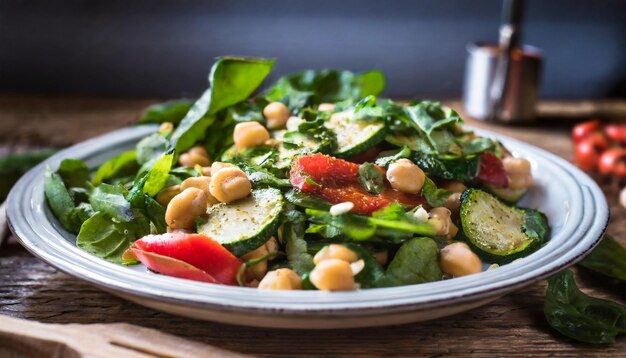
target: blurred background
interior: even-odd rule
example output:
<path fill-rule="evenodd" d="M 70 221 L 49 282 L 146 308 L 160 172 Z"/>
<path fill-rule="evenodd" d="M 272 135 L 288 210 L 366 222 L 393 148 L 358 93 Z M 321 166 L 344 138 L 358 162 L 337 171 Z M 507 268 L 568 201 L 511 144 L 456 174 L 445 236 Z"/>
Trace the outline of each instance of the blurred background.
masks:
<path fill-rule="evenodd" d="M 258 1 L 163 1 L 159 0 L 111 1 L 0 1 L 0 92 L 24 94 L 78 94 L 90 96 L 151 97 L 169 98 L 198 95 L 207 85 L 207 75 L 214 58 L 220 55 L 243 55 L 273 57 L 279 60 L 273 78 L 289 72 L 310 68 L 336 68 L 356 70 L 381 69 L 387 76 L 387 96 L 398 98 L 457 98 L 461 97 L 467 43 L 474 41 L 497 41 L 501 2 L 492 0 L 402 1 L 347 0 L 289 1 L 272 0 Z M 523 42 L 540 47 L 545 54 L 544 73 L 541 90 L 541 98 L 588 99 L 626 97 L 626 0 L 555 0 L 551 1 L 531 0 L 527 2 Z"/>

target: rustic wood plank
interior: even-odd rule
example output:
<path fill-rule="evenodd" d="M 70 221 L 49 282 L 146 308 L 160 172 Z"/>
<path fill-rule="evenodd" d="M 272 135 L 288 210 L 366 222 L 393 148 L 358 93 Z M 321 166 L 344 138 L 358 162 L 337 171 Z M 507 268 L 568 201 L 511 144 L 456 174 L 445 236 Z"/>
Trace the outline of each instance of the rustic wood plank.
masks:
<path fill-rule="evenodd" d="M 0 251 L 0 314 L 50 323 L 104 323 L 125 322 L 152 328 L 238 352 L 272 356 L 372 355 L 477 356 L 578 356 L 582 355 L 605 356 L 618 356 L 626 353 L 626 340 L 623 336 L 614 347 L 600 347 L 573 342 L 550 329 L 543 316 L 544 281 L 506 296 L 489 305 L 454 316 L 422 323 L 380 328 L 327 331 L 275 330 L 248 328 L 191 320 L 162 313 L 127 302 L 60 272 L 32 257 L 14 241 Z M 0 95 L 0 121 L 5 125 L 0 127 L 0 142 L 52 146 L 64 146 L 130 124 L 152 100 L 45 98 Z M 469 121 L 472 126 L 483 127 L 535 144 L 567 159 L 571 159 L 570 125 L 561 121 L 544 126 L 507 127 Z M 586 293 L 626 303 L 626 288 L 587 272 L 578 272 L 578 282 Z M 626 210 L 617 204 L 617 185 L 602 183 L 611 207 L 612 215 L 609 232 L 626 245 Z"/>

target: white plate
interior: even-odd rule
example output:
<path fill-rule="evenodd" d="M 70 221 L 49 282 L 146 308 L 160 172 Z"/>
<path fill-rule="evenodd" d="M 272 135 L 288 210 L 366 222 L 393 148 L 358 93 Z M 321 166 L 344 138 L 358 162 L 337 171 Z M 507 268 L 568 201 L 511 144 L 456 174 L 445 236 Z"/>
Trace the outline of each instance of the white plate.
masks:
<path fill-rule="evenodd" d="M 339 328 L 387 325 L 419 321 L 450 315 L 485 304 L 505 294 L 547 277 L 581 260 L 598 242 L 605 230 L 609 214 L 607 204 L 602 192 L 590 178 L 565 160 L 528 144 L 486 131 L 476 131 L 482 135 L 497 138 L 516 155 L 530 160 L 536 184 L 520 204 L 546 212 L 552 227 L 551 241 L 538 251 L 519 261 L 482 273 L 444 281 L 408 286 L 333 293 L 317 291 L 264 291 L 248 288 L 221 286 L 153 274 L 140 265 L 128 267 L 113 264 L 82 251 L 74 246 L 75 236 L 65 231 L 46 205 L 43 192 L 43 174 L 46 166 L 56 169 L 63 158 L 84 159 L 90 167 L 95 167 L 111 157 L 132 148 L 139 139 L 154 131 L 154 127 L 143 126 L 124 129 L 81 143 L 60 152 L 24 175 L 14 187 L 8 198 L 8 216 L 11 228 L 23 245 L 36 256 L 62 271 L 91 283 L 111 293 L 152 308 L 188 317 L 251 326 L 297 328 Z"/>

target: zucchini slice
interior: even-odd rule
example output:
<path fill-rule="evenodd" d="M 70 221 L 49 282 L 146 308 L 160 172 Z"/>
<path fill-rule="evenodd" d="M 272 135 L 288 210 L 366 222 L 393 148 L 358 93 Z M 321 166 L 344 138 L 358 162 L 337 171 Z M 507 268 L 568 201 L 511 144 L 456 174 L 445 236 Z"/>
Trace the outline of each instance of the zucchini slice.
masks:
<path fill-rule="evenodd" d="M 494 196 L 486 192 L 476 189 L 469 189 L 463 193 L 460 214 L 463 231 L 470 245 L 478 255 L 487 262 L 503 264 L 508 263 L 518 258 L 526 256 L 538 249 L 549 237 L 549 228 L 547 219 L 544 214 L 536 210 L 509 206 L 499 200 Z"/>
<path fill-rule="evenodd" d="M 208 217 L 206 221 L 198 226 L 198 233 L 208 236 L 220 243 L 236 256 L 241 256 L 257 248 L 266 242 L 276 231 L 279 225 L 279 217 L 284 205 L 284 200 L 280 190 L 272 188 L 254 189 L 250 196 L 232 203 L 223 203 L 215 205 L 208 209 Z"/>
<path fill-rule="evenodd" d="M 324 125 L 336 134 L 337 142 L 337 149 L 334 154 L 336 157 L 350 157 L 363 152 L 373 147 L 377 144 L 384 140 L 387 132 L 384 120 L 380 119 L 371 121 L 351 121 L 349 112 L 341 112 L 333 115 Z"/>
<path fill-rule="evenodd" d="M 306 153 L 314 153 L 322 150 L 322 144 L 306 135 L 298 132 L 275 131 L 273 137 L 282 141 L 282 142 L 278 147 L 278 157 L 274 165 L 275 168 L 280 169 L 290 169 L 294 157 Z"/>
<path fill-rule="evenodd" d="M 518 189 L 502 188 L 488 187 L 488 190 L 502 200 L 506 202 L 511 204 L 515 204 L 522 199 L 525 194 L 527 193 L 528 189 Z"/>

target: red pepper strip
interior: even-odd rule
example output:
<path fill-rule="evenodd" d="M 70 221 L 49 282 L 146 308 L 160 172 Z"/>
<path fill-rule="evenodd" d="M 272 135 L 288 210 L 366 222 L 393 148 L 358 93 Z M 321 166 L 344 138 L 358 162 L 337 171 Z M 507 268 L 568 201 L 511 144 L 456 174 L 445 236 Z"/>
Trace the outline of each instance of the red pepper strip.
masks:
<path fill-rule="evenodd" d="M 484 183 L 494 187 L 503 188 L 508 187 L 509 183 L 508 177 L 504 168 L 502 161 L 492 153 L 488 152 L 485 152 L 481 155 L 479 171 L 477 177 L 480 180 Z"/>
<path fill-rule="evenodd" d="M 130 249 L 140 261 L 153 270 L 163 274 L 209 282 L 215 282 L 230 285 L 237 285 L 237 273 L 243 263 L 217 242 L 206 236 L 198 234 L 173 233 L 158 235 L 148 235 L 134 242 Z M 215 279 L 211 281 L 206 276 Z M 207 275 L 202 275 L 198 271 Z"/>
<path fill-rule="evenodd" d="M 354 204 L 353 212 L 366 215 L 389 205 L 393 202 L 398 202 L 405 205 L 414 206 L 425 204 L 425 200 L 420 196 L 402 193 L 394 190 L 385 182 L 386 187 L 382 194 L 376 195 L 368 193 L 358 181 L 358 169 L 360 165 L 318 153 L 299 157 L 292 164 L 290 179 L 292 185 L 304 192 L 316 195 L 333 204 L 349 201 Z M 384 169 L 379 169 L 384 175 Z"/>

